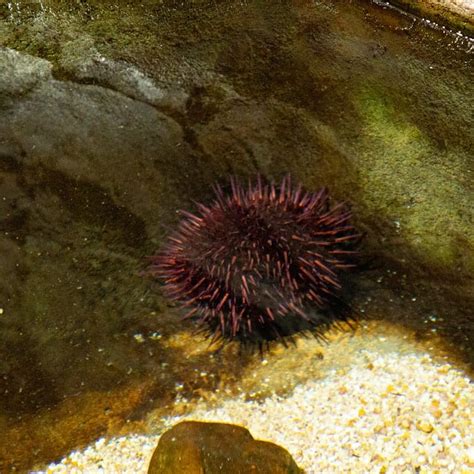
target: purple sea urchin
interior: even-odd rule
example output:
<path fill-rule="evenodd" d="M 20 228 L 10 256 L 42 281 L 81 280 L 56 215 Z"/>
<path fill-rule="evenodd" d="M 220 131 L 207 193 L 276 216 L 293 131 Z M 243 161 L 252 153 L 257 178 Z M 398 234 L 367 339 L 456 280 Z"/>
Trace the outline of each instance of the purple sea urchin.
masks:
<path fill-rule="evenodd" d="M 209 329 L 215 338 L 263 341 L 282 337 L 302 328 L 313 328 L 316 335 L 321 335 L 330 324 L 349 318 L 347 307 L 340 298 L 342 289 L 341 272 L 354 265 L 355 246 L 360 236 L 350 223 L 351 213 L 341 203 L 332 207 L 325 188 L 316 193 L 305 192 L 300 185 L 293 188 L 288 175 L 279 185 L 263 184 L 261 178 L 245 187 L 235 179 L 231 179 L 231 192 L 227 195 L 220 186 L 215 186 L 216 199 L 208 206 L 198 204 L 198 214 L 181 211 L 183 218 L 176 232 L 170 236 L 163 250 L 151 259 L 150 274 L 164 281 L 166 295 L 188 309 L 185 318 L 195 317 L 200 325 Z"/>

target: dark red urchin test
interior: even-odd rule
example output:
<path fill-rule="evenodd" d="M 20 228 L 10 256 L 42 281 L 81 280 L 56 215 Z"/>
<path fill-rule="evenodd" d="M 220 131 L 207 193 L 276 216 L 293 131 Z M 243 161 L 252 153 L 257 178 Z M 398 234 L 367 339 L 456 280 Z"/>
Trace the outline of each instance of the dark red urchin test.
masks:
<path fill-rule="evenodd" d="M 181 211 L 183 218 L 176 232 L 170 236 L 163 250 L 151 259 L 149 273 L 163 281 L 166 295 L 188 309 L 184 318 L 195 318 L 201 326 L 209 330 L 215 339 L 262 342 L 290 335 L 301 329 L 312 329 L 316 336 L 321 336 L 332 324 L 350 319 L 350 309 L 342 300 L 342 273 L 353 265 L 359 235 L 350 222 L 351 212 L 342 204 L 331 206 L 326 188 L 314 193 L 304 191 L 301 185 L 292 188 L 290 177 L 286 176 L 279 185 L 263 184 L 261 178 L 245 187 L 237 179 L 231 179 L 231 192 L 227 195 L 219 185 L 215 186 L 216 199 L 208 206 L 198 204 L 198 214 Z"/>

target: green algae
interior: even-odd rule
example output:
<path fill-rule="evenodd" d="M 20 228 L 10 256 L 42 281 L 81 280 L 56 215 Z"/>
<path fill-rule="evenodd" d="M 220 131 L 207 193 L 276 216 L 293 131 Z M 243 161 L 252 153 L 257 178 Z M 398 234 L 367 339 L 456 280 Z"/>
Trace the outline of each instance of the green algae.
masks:
<path fill-rule="evenodd" d="M 358 169 L 363 191 L 362 200 L 370 214 L 384 217 L 390 223 L 396 235 L 428 266 L 440 267 L 449 273 L 455 269 L 468 273 L 474 269 L 474 255 L 472 251 L 474 236 L 472 204 L 474 196 L 466 184 L 471 171 L 466 166 L 467 157 L 460 151 L 451 149 L 442 151 L 429 140 L 423 132 L 399 110 L 389 98 L 373 90 L 363 90 L 357 98 L 356 103 L 362 117 L 361 158 Z M 467 247 L 459 249 L 464 243 Z"/>

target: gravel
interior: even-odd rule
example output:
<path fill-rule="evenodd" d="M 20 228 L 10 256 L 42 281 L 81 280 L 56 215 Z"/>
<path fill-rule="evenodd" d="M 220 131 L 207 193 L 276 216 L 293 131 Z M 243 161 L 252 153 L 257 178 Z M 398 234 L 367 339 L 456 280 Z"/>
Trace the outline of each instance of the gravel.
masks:
<path fill-rule="evenodd" d="M 164 430 L 183 419 L 229 422 L 246 426 L 255 438 L 268 440 L 284 446 L 307 473 L 452 473 L 461 474 L 474 473 L 474 385 L 464 373 L 447 363 L 437 365 L 429 355 L 418 354 L 400 355 L 396 353 L 382 355 L 364 351 L 364 363 L 345 371 L 334 371 L 322 380 L 312 380 L 300 385 L 285 398 L 276 395 L 259 402 L 242 398 L 225 400 L 216 408 L 208 409 L 203 405 L 188 415 L 164 419 Z M 160 432 L 153 435 L 138 435 L 108 439 L 100 439 L 82 452 L 73 452 L 57 464 L 52 464 L 40 473 L 145 473 Z"/>

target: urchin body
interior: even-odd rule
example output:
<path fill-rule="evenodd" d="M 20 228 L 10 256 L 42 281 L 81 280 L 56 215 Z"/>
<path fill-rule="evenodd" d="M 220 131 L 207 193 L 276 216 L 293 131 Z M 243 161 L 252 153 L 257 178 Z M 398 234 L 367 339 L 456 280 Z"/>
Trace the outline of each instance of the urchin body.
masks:
<path fill-rule="evenodd" d="M 194 317 L 217 338 L 249 340 L 269 340 L 288 335 L 299 321 L 313 328 L 319 336 L 332 322 L 347 318 L 347 312 L 335 310 L 340 307 L 342 286 L 341 273 L 353 265 L 354 247 L 360 236 L 350 223 L 351 213 L 342 205 L 331 206 L 327 192 L 323 189 L 316 193 L 306 192 L 299 186 L 293 188 L 288 175 L 279 185 L 263 184 L 261 178 L 244 188 L 236 179 L 231 179 L 231 191 L 227 196 L 219 186 L 215 186 L 216 200 L 208 206 L 199 204 L 196 215 L 182 210 L 183 218 L 176 232 L 170 236 L 162 252 L 152 258 L 150 272 L 164 281 L 166 295 L 188 309 L 186 317 Z"/>

